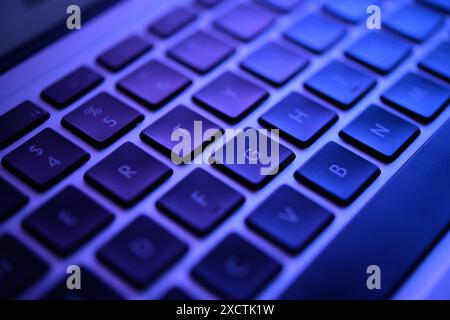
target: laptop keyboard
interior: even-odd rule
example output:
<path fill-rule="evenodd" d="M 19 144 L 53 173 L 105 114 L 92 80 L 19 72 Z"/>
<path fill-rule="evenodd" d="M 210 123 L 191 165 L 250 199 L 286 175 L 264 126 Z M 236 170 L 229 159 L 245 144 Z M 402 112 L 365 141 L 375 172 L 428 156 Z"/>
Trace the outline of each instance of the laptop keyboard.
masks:
<path fill-rule="evenodd" d="M 330 51 L 366 17 L 366 7 L 378 1 L 332 0 L 298 21 L 290 21 L 280 32 L 273 27 L 284 13 L 307 5 L 308 1 L 288 0 L 258 0 L 236 4 L 210 24 L 215 32 L 202 27 L 167 49 L 165 58 L 149 56 L 157 45 L 138 35 L 130 35 L 96 56 L 99 70 L 83 65 L 42 90 L 40 98 L 59 111 L 75 104 L 75 108 L 64 112 L 59 128 L 43 128 L 52 113 L 27 100 L 0 116 L 0 148 L 5 148 L 36 128 L 39 132 L 2 157 L 1 162 L 5 169 L 40 193 L 49 190 L 76 171 L 82 169 L 86 187 L 69 185 L 20 221 L 25 231 L 59 257 L 64 258 L 89 245 L 91 240 L 109 228 L 113 221 L 123 219 L 98 203 L 96 197 L 104 197 L 121 211 L 128 210 L 159 188 L 164 188 L 164 194 L 154 204 L 168 221 L 174 221 L 199 241 L 211 236 L 236 210 L 246 210 L 245 227 L 289 255 L 298 255 L 334 221 L 335 213 L 288 185 L 281 185 L 257 206 L 249 206 L 245 197 L 226 181 L 201 168 L 194 169 L 176 184 L 169 177 L 179 174 L 177 165 L 168 166 L 174 144 L 169 137 L 175 128 L 194 130 L 193 121 L 202 121 L 203 129 L 215 129 L 217 133 L 224 130 L 214 119 L 234 126 L 266 103 L 271 107 L 256 120 L 264 127 L 279 129 L 281 138 L 278 175 L 294 161 L 300 150 L 307 150 L 342 117 L 349 120 L 338 136 L 363 153 L 364 157 L 335 142 L 328 142 L 295 171 L 291 178 L 340 207 L 350 206 L 382 173 L 376 160 L 393 163 L 421 133 L 420 127 L 434 121 L 450 102 L 448 83 L 450 76 L 450 42 L 442 42 L 416 64 L 426 76 L 414 71 L 407 71 L 379 96 L 388 107 L 368 103 L 360 114 L 346 113 L 375 88 L 381 77 L 389 77 L 412 53 L 415 47 L 425 42 L 442 27 L 450 8 L 445 1 L 427 0 L 399 5 L 383 22 L 383 30 L 365 34 L 338 54 L 350 60 L 333 59 L 296 87 L 305 89 L 314 99 L 294 91 L 275 103 L 268 88 L 279 90 Z M 90 248 L 107 271 L 137 290 L 146 289 L 195 249 L 155 219 L 140 215 L 110 234 L 109 240 L 100 247 Z M 220 237 L 205 256 L 198 257 L 188 274 L 217 298 L 253 299 L 279 275 L 284 264 L 245 237 L 246 229 Z M 17 298 L 40 281 L 50 268 L 38 252 L 34 252 L 7 230 L 0 235 L 0 298 Z M 362 211 L 357 220 L 336 239 L 283 296 L 288 298 L 320 296 L 312 287 L 331 257 L 342 252 L 349 242 L 372 245 L 369 231 L 360 241 L 355 235 L 370 230 L 375 205 Z M 226 0 L 199 0 L 187 6 L 174 8 L 150 23 L 146 31 L 165 41 L 197 21 L 199 9 L 215 12 Z M 82 294 L 68 291 L 57 282 L 45 289 L 45 299 L 126 299 L 98 277 L 104 272 L 87 266 L 86 276 L 91 284 Z M 217 163 L 213 167 L 250 191 L 263 189 L 277 177 L 260 175 L 261 165 Z M 14 183 L 0 177 L 0 227 L 28 203 L 28 196 Z M 435 228 L 429 230 L 415 250 L 406 251 L 410 258 L 389 281 L 392 290 L 425 251 L 427 244 L 440 233 L 445 218 L 434 216 Z M 222 72 L 199 87 L 197 81 L 222 65 L 253 40 L 266 37 L 268 41 L 239 60 L 238 68 Z M 207 117 L 181 104 L 162 114 L 153 112 L 164 107 L 192 85 L 196 87 L 191 96 L 193 104 L 206 110 Z M 101 85 L 107 77 L 101 74 L 125 72 L 115 84 L 118 93 L 102 91 L 82 104 L 76 105 L 78 100 Z M 147 118 L 153 119 L 149 126 L 139 129 L 142 146 L 131 140 L 109 148 Z M 201 156 L 198 151 L 214 141 L 213 135 L 193 143 L 177 157 Z M 406 178 L 404 173 L 376 196 L 386 203 L 395 202 L 387 192 Z M 167 288 L 165 298 L 192 297 L 188 288 Z M 105 152 L 100 160 L 93 164 L 89 153 L 83 149 L 86 143 L 95 147 L 94 152 Z M 124 95 L 148 109 L 143 113 L 125 103 Z M 140 146 L 158 150 L 168 161 L 160 161 Z M 65 130 L 74 133 L 78 138 L 70 140 L 58 133 Z M 400 221 L 387 218 L 392 224 L 388 238 Z M 137 61 L 147 61 L 137 69 L 130 66 Z M 91 197 L 84 188 L 91 188 L 99 193 Z M 413 163 L 402 171 L 412 171 L 418 163 Z M 428 160 L 422 155 L 420 164 Z M 275 29 L 279 40 L 272 36 Z"/>

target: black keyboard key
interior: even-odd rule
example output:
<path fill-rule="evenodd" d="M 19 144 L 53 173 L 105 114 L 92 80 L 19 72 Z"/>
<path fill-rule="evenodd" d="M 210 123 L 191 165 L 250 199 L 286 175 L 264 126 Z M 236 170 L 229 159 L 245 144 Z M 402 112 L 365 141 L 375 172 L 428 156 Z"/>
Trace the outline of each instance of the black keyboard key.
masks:
<path fill-rule="evenodd" d="M 417 3 L 410 3 L 400 8 L 391 15 L 387 17 L 383 24 L 385 26 L 389 29 L 413 41 L 420 43 L 428 39 L 444 22 L 444 17 L 435 11 Z"/>
<path fill-rule="evenodd" d="M 176 287 L 169 290 L 169 291 L 165 293 L 163 297 L 160 298 L 160 300 L 172 301 L 191 300 L 195 300 L 190 295 L 183 290 L 179 288 Z"/>
<path fill-rule="evenodd" d="M 0 236 L 0 299 L 13 299 L 40 278 L 48 269 L 48 265 L 14 237 L 8 234 L 4 234 Z"/>
<path fill-rule="evenodd" d="M 216 37 L 203 31 L 198 31 L 191 35 L 173 47 L 168 52 L 169 56 L 177 61 L 199 73 L 203 74 L 210 71 L 234 53 L 234 48 Z"/>
<path fill-rule="evenodd" d="M 190 163 L 204 148 L 214 140 L 214 138 L 219 136 L 222 130 L 219 126 L 197 113 L 180 104 L 161 117 L 142 131 L 141 138 L 171 158 L 172 162 L 176 164 Z M 175 149 L 179 143 L 178 139 L 173 142 L 172 135 L 177 130 L 186 130 L 190 133 L 195 133 L 198 129 L 203 139 L 190 139 L 190 145 L 188 149 L 184 144 L 177 154 Z"/>
<path fill-rule="evenodd" d="M 145 287 L 159 275 L 165 271 L 187 251 L 187 245 L 157 224 L 151 220 L 144 216 L 139 216 L 100 249 L 97 254 L 99 259 L 105 264 L 134 286 L 141 289 Z"/>
<path fill-rule="evenodd" d="M 257 85 L 244 79 L 236 74 L 230 72 L 226 72 L 204 87 L 193 96 L 193 100 L 208 110 L 222 117 L 227 121 L 233 123 L 240 121 L 242 119 L 264 100 L 268 97 L 268 93 L 264 89 Z"/>
<path fill-rule="evenodd" d="M 238 300 L 251 299 L 274 278 L 281 268 L 280 264 L 269 256 L 243 238 L 236 234 L 230 234 L 209 253 L 193 270 L 193 276 L 200 282 L 217 294 L 227 299 L 234 299 Z"/>
<path fill-rule="evenodd" d="M 337 61 L 333 61 L 327 65 L 305 82 L 305 87 L 309 90 L 317 94 L 323 98 L 329 100 L 342 108 L 347 109 L 354 105 L 358 101 L 372 88 L 376 85 L 376 81 L 374 78 L 347 65 Z"/>
<path fill-rule="evenodd" d="M 136 35 L 132 35 L 118 43 L 108 50 L 100 55 L 97 60 L 100 64 L 111 71 L 119 71 L 140 57 L 151 49 L 152 45 L 141 37 Z"/>
<path fill-rule="evenodd" d="M 149 31 L 158 36 L 162 38 L 167 38 L 173 35 L 185 27 L 189 24 L 196 19 L 196 15 L 188 9 L 181 7 L 177 7 L 168 12 L 150 25 Z"/>
<path fill-rule="evenodd" d="M 50 200 L 23 220 L 23 224 L 24 228 L 38 238 L 57 254 L 61 256 L 66 256 L 72 253 L 112 221 L 113 215 L 82 192 L 72 186 L 68 186 L 57 194 Z"/>
<path fill-rule="evenodd" d="M 381 96 L 381 99 L 388 104 L 423 122 L 430 122 L 447 106 L 450 101 L 450 90 L 415 73 L 409 73 L 404 76 Z"/>
<path fill-rule="evenodd" d="M 103 148 L 109 145 L 126 133 L 138 123 L 144 119 L 144 116 L 121 101 L 106 93 L 102 92 L 89 100 L 62 118 L 62 124 L 93 145 L 98 148 Z"/>
<path fill-rule="evenodd" d="M 269 137 L 268 137 L 252 128 L 246 128 L 214 153 L 210 160 L 218 169 L 223 171 L 249 188 L 255 190 L 260 189 L 269 182 L 295 159 L 295 155 L 291 150 Z M 233 153 L 231 156 L 227 153 L 230 149 Z"/>
<path fill-rule="evenodd" d="M 244 59 L 241 64 L 242 68 L 275 86 L 280 86 L 284 84 L 308 65 L 308 60 L 289 49 L 273 42 L 270 42 L 259 49 Z"/>
<path fill-rule="evenodd" d="M 224 1 L 225 0 L 197 0 L 197 2 L 206 7 L 210 8 L 214 7 Z"/>
<path fill-rule="evenodd" d="M 419 63 L 419 67 L 449 82 L 450 82 L 450 42 L 447 41 L 442 43 L 437 47 Z"/>
<path fill-rule="evenodd" d="M 284 35 L 287 39 L 317 54 L 323 53 L 334 45 L 341 39 L 342 39 L 346 32 L 346 28 L 344 24 L 323 15 L 317 14 L 312 14 L 307 16 L 286 31 Z"/>
<path fill-rule="evenodd" d="M 448 184 L 450 173 L 450 154 L 448 150 L 448 138 L 450 134 L 450 121 L 447 121 L 430 139 L 383 187 L 360 212 L 356 215 L 297 279 L 281 298 L 288 299 L 331 299 L 335 300 L 348 299 L 388 299 L 426 255 L 429 251 L 448 230 L 449 223 L 450 191 Z M 374 264 L 381 269 L 381 288 L 377 290 L 368 290 L 366 283 L 369 276 L 366 269 Z"/>
<path fill-rule="evenodd" d="M 249 225 L 284 249 L 292 253 L 298 253 L 322 231 L 333 219 L 333 215 L 326 210 L 288 186 L 283 185 L 273 193 L 259 206 L 250 214 L 246 221 Z"/>
<path fill-rule="evenodd" d="M 258 2 L 276 11 L 282 12 L 283 13 L 287 13 L 291 10 L 295 8 L 296 6 L 301 0 L 258 0 Z"/>
<path fill-rule="evenodd" d="M 85 177 L 86 181 L 121 205 L 127 207 L 135 203 L 168 178 L 172 173 L 171 169 L 159 161 L 130 142 L 126 142 L 86 172 Z"/>
<path fill-rule="evenodd" d="M 302 147 L 310 146 L 314 141 L 336 122 L 338 118 L 337 114 L 333 111 L 297 93 L 293 92 L 286 97 L 259 118 L 260 122 L 267 127 L 280 130 L 280 135 L 290 141 Z"/>
<path fill-rule="evenodd" d="M 96 87 L 104 80 L 103 77 L 98 74 L 90 68 L 84 66 L 75 70 L 66 76 L 42 91 L 41 96 L 47 102 L 58 108 L 64 108 L 84 95 Z"/>
<path fill-rule="evenodd" d="M 242 41 L 250 41 L 270 27 L 274 21 L 276 16 L 274 13 L 264 7 L 255 4 L 248 3 L 244 4 L 240 4 L 215 21 L 215 26 L 234 37 Z"/>
<path fill-rule="evenodd" d="M 371 105 L 349 124 L 340 132 L 341 137 L 372 154 L 383 161 L 390 162 L 396 159 L 400 154 L 419 134 L 419 128 L 411 123 L 396 116 L 391 113 L 373 105 Z"/>
<path fill-rule="evenodd" d="M 373 182 L 380 173 L 380 170 L 373 164 L 350 151 L 334 142 L 329 142 L 296 171 L 295 176 L 301 182 L 319 192 L 322 193 L 341 205 L 346 205 L 353 201 L 369 184 Z"/>
<path fill-rule="evenodd" d="M 124 78 L 117 83 L 118 88 L 135 99 L 152 109 L 157 109 L 169 101 L 191 84 L 191 80 L 182 74 L 168 66 L 155 60 L 153 60 Z"/>
<path fill-rule="evenodd" d="M 157 205 L 160 209 L 199 235 L 204 235 L 208 233 L 244 202 L 244 197 L 227 185 L 202 169 L 196 169 L 158 200 Z"/>
<path fill-rule="evenodd" d="M 0 148 L 4 148 L 44 122 L 49 118 L 49 113 L 33 103 L 26 100 L 0 116 Z"/>
<path fill-rule="evenodd" d="M 446 0 L 419 0 L 423 3 L 429 6 L 442 11 L 444 13 L 450 14 L 450 2 L 449 2 Z"/>
<path fill-rule="evenodd" d="M 85 267 L 80 267 L 81 273 L 81 290 L 69 290 L 66 283 L 67 279 L 66 277 L 61 278 L 57 283 L 42 299 L 47 300 L 56 300 L 79 301 L 102 300 L 122 300 L 123 298 L 103 281 L 96 276 L 95 274 Z"/>
<path fill-rule="evenodd" d="M 89 159 L 89 154 L 62 136 L 51 129 L 46 128 L 23 144 L 5 156 L 1 162 L 4 166 L 39 191 L 43 191 L 49 188 L 68 175 Z"/>
<path fill-rule="evenodd" d="M 385 33 L 380 33 L 370 32 L 353 44 L 346 52 L 347 56 L 372 69 L 382 74 L 386 74 L 390 72 L 400 64 L 411 52 L 411 45 L 405 42 L 403 42 Z M 385 53 L 389 51 L 389 55 Z"/>
<path fill-rule="evenodd" d="M 380 0 L 328 0 L 324 6 L 324 10 L 339 18 L 351 23 L 355 24 L 363 20 L 366 16 L 367 8 L 371 5 L 377 5 Z"/>
<path fill-rule="evenodd" d="M 24 206 L 28 201 L 28 197 L 8 182 L 1 177 L 0 178 L 0 193 L 1 197 L 0 216 L 0 222 L 5 220 L 14 213 Z"/>

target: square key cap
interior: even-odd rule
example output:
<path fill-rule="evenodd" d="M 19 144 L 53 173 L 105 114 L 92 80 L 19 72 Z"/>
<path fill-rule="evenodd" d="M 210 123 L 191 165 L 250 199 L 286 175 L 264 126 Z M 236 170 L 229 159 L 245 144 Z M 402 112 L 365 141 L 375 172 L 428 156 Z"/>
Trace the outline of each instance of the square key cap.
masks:
<path fill-rule="evenodd" d="M 173 162 L 177 164 L 188 163 L 192 161 L 208 144 L 214 141 L 214 137 L 218 136 L 222 130 L 218 125 L 209 120 L 197 113 L 182 105 L 179 105 L 161 117 L 142 131 L 141 136 L 143 140 L 159 150 L 166 155 L 170 157 Z M 192 136 L 198 133 L 202 135 L 202 139 L 190 139 L 191 144 L 189 148 L 182 148 L 178 154 L 173 152 L 180 141 L 172 141 L 172 135 L 177 130 L 181 131 L 186 130 Z"/>
<path fill-rule="evenodd" d="M 13 236 L 9 234 L 2 234 L 0 237 L 0 299 L 4 300 L 16 298 L 20 293 L 31 285 L 41 277 L 48 270 L 48 265 L 39 257 Z"/>
<path fill-rule="evenodd" d="M 113 215 L 82 192 L 72 186 L 68 186 L 57 194 L 50 200 L 24 219 L 23 224 L 24 228 L 50 247 L 54 252 L 61 256 L 66 256 L 72 253 L 85 242 L 92 237 L 112 221 Z"/>
<path fill-rule="evenodd" d="M 56 82 L 44 90 L 41 94 L 42 99 L 43 99 L 54 106 L 61 109 L 67 106 L 99 85 L 104 79 L 104 78 L 88 67 L 82 66 Z"/>
<path fill-rule="evenodd" d="M 281 86 L 303 69 L 308 64 L 308 60 L 287 48 L 274 42 L 270 42 L 257 50 L 242 61 L 241 66 L 243 69 L 259 77 L 275 86 Z"/>
<path fill-rule="evenodd" d="M 194 232 L 200 235 L 204 235 L 208 233 L 244 202 L 244 197 L 227 185 L 202 169 L 195 169 L 186 177 L 168 192 L 157 202 L 157 206 L 166 213 L 186 226 Z"/>
<path fill-rule="evenodd" d="M 430 122 L 447 106 L 450 100 L 450 90 L 415 73 L 409 73 L 404 76 L 381 96 L 381 99 L 386 103 L 394 107 L 423 122 Z"/>
<path fill-rule="evenodd" d="M 210 71 L 235 52 L 233 47 L 212 35 L 209 34 L 203 31 L 198 31 L 191 35 L 173 47 L 168 51 L 168 55 L 172 58 L 199 73 L 203 74 Z"/>
<path fill-rule="evenodd" d="M 277 244 L 291 253 L 297 253 L 301 250 L 329 224 L 333 219 L 333 215 L 326 210 L 293 189 L 287 185 L 283 185 L 274 192 L 259 206 L 250 214 L 246 221 L 250 226 Z"/>
<path fill-rule="evenodd" d="M 118 82 L 117 87 L 133 98 L 152 109 L 157 109 L 169 101 L 191 84 L 191 80 L 182 74 L 168 66 L 158 61 L 153 60 L 133 72 Z"/>
<path fill-rule="evenodd" d="M 386 74 L 390 72 L 402 62 L 411 52 L 411 46 L 407 43 L 397 39 L 385 33 L 373 31 L 368 33 L 351 46 L 346 52 L 346 55 L 352 59 L 382 74 Z M 389 51 L 389 55 L 385 53 Z"/>
<path fill-rule="evenodd" d="M 346 33 L 346 28 L 344 24 L 323 15 L 317 14 L 312 14 L 305 17 L 286 31 L 284 35 L 287 39 L 315 53 L 319 54 L 324 52 L 337 43 Z"/>
<path fill-rule="evenodd" d="M 400 154 L 418 135 L 420 131 L 418 127 L 377 106 L 371 105 L 365 110 L 339 133 L 341 137 L 386 162 L 390 162 L 396 159 Z"/>
<path fill-rule="evenodd" d="M 0 223 L 6 219 L 15 212 L 25 205 L 28 201 L 28 197 L 26 196 L 12 185 L 1 177 L 0 178 L 0 193 L 1 197 L 0 216 Z"/>
<path fill-rule="evenodd" d="M 389 29 L 413 41 L 420 43 L 428 39 L 444 21 L 444 17 L 439 13 L 422 5 L 415 3 L 410 3 L 401 7 L 395 12 L 386 18 L 386 20 L 382 23 Z"/>
<path fill-rule="evenodd" d="M 198 91 L 193 97 L 194 101 L 206 109 L 222 117 L 228 122 L 235 123 L 244 118 L 251 110 L 257 106 L 268 97 L 268 93 L 264 89 L 253 83 L 246 80 L 231 72 L 226 72 Z"/>
<path fill-rule="evenodd" d="M 252 128 L 246 128 L 213 153 L 209 161 L 215 165 L 218 169 L 223 171 L 249 188 L 253 190 L 260 189 L 276 176 L 282 170 L 287 166 L 295 159 L 295 155 L 292 151 L 275 140 Z M 230 150 L 232 154 L 226 154 Z"/>
<path fill-rule="evenodd" d="M 132 35 L 112 47 L 98 57 L 97 61 L 106 68 L 112 71 L 118 71 L 122 69 L 151 49 L 152 45 L 142 38 L 136 35 Z"/>
<path fill-rule="evenodd" d="M 10 110 L 0 116 L 0 148 L 4 148 L 30 131 L 45 121 L 49 118 L 49 113 L 33 103 L 29 101 L 24 101 Z"/>
<path fill-rule="evenodd" d="M 449 82 L 450 82 L 450 42 L 447 41 L 442 43 L 437 47 L 419 63 L 419 67 Z"/>
<path fill-rule="evenodd" d="M 186 8 L 180 7 L 176 7 L 162 16 L 150 25 L 149 30 L 151 32 L 162 38 L 167 38 L 173 35 L 182 29 L 195 20 L 196 16 L 193 12 Z"/>
<path fill-rule="evenodd" d="M 299 181 L 332 199 L 341 205 L 346 205 L 350 203 L 380 174 L 380 170 L 373 164 L 334 142 L 329 142 L 296 171 L 295 176 Z"/>
<path fill-rule="evenodd" d="M 306 147 L 310 145 L 332 125 L 338 118 L 337 114 L 333 111 L 297 93 L 293 92 L 286 97 L 259 118 L 259 122 L 272 129 L 279 129 L 281 136 L 294 143 L 302 147 Z"/>
<path fill-rule="evenodd" d="M 187 245 L 153 221 L 142 215 L 133 221 L 109 241 L 98 251 L 97 255 L 100 260 L 123 278 L 134 286 L 140 289 L 145 287 L 160 274 L 168 270 L 169 267 L 185 253 L 187 249 Z"/>
<path fill-rule="evenodd" d="M 356 24 L 361 21 L 366 17 L 366 13 L 367 9 L 370 5 L 374 5 L 378 4 L 379 0 L 328 0 L 324 6 L 324 10 L 329 13 L 348 22 Z"/>
<path fill-rule="evenodd" d="M 5 156 L 1 162 L 4 166 L 39 191 L 43 191 L 49 188 L 53 185 L 76 169 L 89 159 L 89 154 L 62 136 L 51 129 L 46 128 L 23 144 Z"/>
<path fill-rule="evenodd" d="M 344 109 L 348 109 L 363 97 L 368 91 L 375 86 L 376 82 L 374 78 L 347 65 L 337 61 L 332 61 L 305 82 L 305 87 L 309 90 L 317 94 L 323 98 L 329 100 Z"/>
<path fill-rule="evenodd" d="M 219 295 L 227 299 L 233 299 L 240 300 L 252 298 L 274 278 L 281 268 L 280 264 L 269 256 L 240 236 L 236 234 L 232 233 L 223 240 L 208 254 L 203 259 L 192 271 L 194 278 Z"/>
<path fill-rule="evenodd" d="M 162 163 L 130 142 L 126 142 L 86 172 L 85 176 L 85 180 L 120 204 L 125 207 L 131 206 L 164 181 L 172 174 L 172 170 Z"/>
<path fill-rule="evenodd" d="M 112 143 L 128 131 L 138 123 L 143 120 L 144 116 L 121 101 L 106 93 L 102 92 L 89 100 L 79 107 L 63 117 L 62 124 L 93 145 L 98 148 L 104 148 Z"/>
<path fill-rule="evenodd" d="M 241 41 L 250 41 L 268 28 L 273 22 L 276 16 L 272 11 L 256 4 L 247 3 L 238 5 L 222 16 L 215 22 L 215 26 Z"/>

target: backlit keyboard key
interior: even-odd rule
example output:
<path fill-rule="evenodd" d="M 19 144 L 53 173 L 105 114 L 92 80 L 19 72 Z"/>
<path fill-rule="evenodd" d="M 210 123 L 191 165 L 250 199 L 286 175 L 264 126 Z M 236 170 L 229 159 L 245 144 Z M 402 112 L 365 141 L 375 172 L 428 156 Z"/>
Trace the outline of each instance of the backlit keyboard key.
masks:
<path fill-rule="evenodd" d="M 440 25 L 444 22 L 443 16 L 435 11 L 417 3 L 410 3 L 400 8 L 391 15 L 387 17 L 383 24 L 384 25 L 391 30 L 411 40 L 419 43 L 425 41 L 429 36 L 435 32 Z"/>
<path fill-rule="evenodd" d="M 296 6 L 301 0 L 258 0 L 258 2 L 274 10 L 286 13 L 295 8 Z"/>
<path fill-rule="evenodd" d="M 48 265 L 14 237 L 9 234 L 4 234 L 0 236 L 0 299 L 12 299 L 18 297 L 16 296 L 26 289 L 41 277 L 48 270 Z"/>
<path fill-rule="evenodd" d="M 29 215 L 23 222 L 24 228 L 35 236 L 48 246 L 56 253 L 61 256 L 66 256 L 72 253 L 112 221 L 113 215 L 104 208 L 99 205 L 86 195 L 73 186 L 68 186 L 57 194 L 49 201 Z"/>
<path fill-rule="evenodd" d="M 0 178 L 0 194 L 2 199 L 0 209 L 0 222 L 4 221 L 7 218 L 17 211 L 22 207 L 28 202 L 28 197 L 26 196 L 16 188 L 8 182 L 1 177 Z"/>
<path fill-rule="evenodd" d="M 354 120 L 340 132 L 341 137 L 379 158 L 384 161 L 390 162 L 396 159 L 400 154 L 418 135 L 420 131 L 418 127 L 396 116 L 391 113 L 373 105 L 371 105 L 365 110 Z"/>
<path fill-rule="evenodd" d="M 374 5 L 378 4 L 379 0 L 328 0 L 324 6 L 324 10 L 331 14 L 348 22 L 353 23 L 357 23 L 361 21 L 366 17 L 366 13 L 367 9 L 370 5 Z"/>
<path fill-rule="evenodd" d="M 134 286 L 138 288 L 144 288 L 159 275 L 165 271 L 187 251 L 187 245 L 157 224 L 145 216 L 139 216 L 121 231 L 100 249 L 97 254 L 99 259 L 105 264 Z"/>
<path fill-rule="evenodd" d="M 144 116 L 121 101 L 106 93 L 102 92 L 62 118 L 62 124 L 93 145 L 99 148 L 106 147 L 123 135 L 138 123 L 143 120 Z"/>
<path fill-rule="evenodd" d="M 135 99 L 152 109 L 157 109 L 169 101 L 191 84 L 191 80 L 182 74 L 168 66 L 155 60 L 153 60 L 124 78 L 117 83 L 118 88 Z"/>
<path fill-rule="evenodd" d="M 249 188 L 255 190 L 260 189 L 276 176 L 282 170 L 294 160 L 295 154 L 288 148 L 266 136 L 252 128 L 247 128 L 242 131 L 213 154 L 210 160 L 218 169 L 223 171 Z M 229 150 L 233 152 L 231 156 L 226 154 Z M 252 138 L 252 133 L 254 133 L 256 139 Z"/>
<path fill-rule="evenodd" d="M 214 22 L 217 27 L 234 37 L 242 41 L 250 41 L 263 32 L 273 23 L 276 16 L 274 13 L 264 7 L 254 4 L 246 3 L 248 4 L 240 4 Z"/>
<path fill-rule="evenodd" d="M 193 96 L 193 100 L 208 110 L 224 118 L 226 121 L 234 123 L 239 121 L 247 115 L 251 110 L 257 106 L 268 97 L 268 93 L 262 88 L 257 85 L 250 82 L 231 72 L 226 72 L 204 87 Z"/>
<path fill-rule="evenodd" d="M 178 164 L 189 162 L 193 160 L 210 142 L 212 142 L 215 136 L 219 135 L 222 130 L 219 126 L 204 117 L 184 106 L 179 105 L 161 117 L 142 131 L 141 138 L 168 156 Z M 201 130 L 202 139 L 190 139 L 190 148 L 182 148 L 178 154 L 172 153 L 179 142 L 178 140 L 172 141 L 172 134 L 177 130 L 186 130 L 193 135 L 196 131 L 196 128 Z M 206 136 L 204 134 L 209 130 Z"/>
<path fill-rule="evenodd" d="M 0 116 L 0 148 L 4 148 L 27 133 L 41 124 L 49 118 L 49 113 L 29 101 L 25 101 Z"/>
<path fill-rule="evenodd" d="M 284 35 L 287 39 L 315 53 L 321 54 L 337 43 L 346 33 L 346 28 L 342 23 L 320 14 L 313 14 L 307 16 L 286 31 Z"/>
<path fill-rule="evenodd" d="M 324 194 L 341 205 L 346 205 L 350 203 L 380 174 L 380 170 L 376 166 L 343 147 L 334 142 L 330 142 L 321 149 L 301 167 L 297 170 L 295 175 L 298 180 L 319 192 Z"/>
<path fill-rule="evenodd" d="M 106 68 L 112 71 L 118 71 L 122 69 L 137 59 L 152 48 L 152 45 L 142 38 L 136 35 L 132 35 L 118 43 L 98 57 L 97 61 Z"/>
<path fill-rule="evenodd" d="M 347 56 L 382 74 L 386 74 L 390 72 L 400 64 L 411 52 L 411 47 L 410 45 L 384 33 L 378 32 L 369 32 L 369 33 L 352 45 L 346 52 Z"/>
<path fill-rule="evenodd" d="M 444 42 L 437 47 L 419 63 L 419 67 L 445 80 L 450 82 L 450 42 Z"/>
<path fill-rule="evenodd" d="M 290 94 L 273 107 L 259 118 L 260 122 L 267 127 L 280 130 L 280 135 L 290 141 L 302 147 L 306 147 L 310 145 L 332 125 L 338 118 L 337 114 L 333 111 L 295 92 Z"/>
<path fill-rule="evenodd" d="M 270 42 L 257 50 L 242 61 L 241 67 L 247 71 L 259 77 L 273 85 L 277 86 L 281 86 L 303 69 L 308 64 L 308 60 L 287 48 L 276 43 Z"/>
<path fill-rule="evenodd" d="M 82 266 L 80 266 L 82 277 L 82 290 L 72 290 L 68 289 L 66 282 L 68 278 L 64 277 L 57 281 L 57 285 L 50 290 L 42 299 L 47 300 L 57 300 L 78 301 L 101 300 L 122 300 L 123 298 L 103 281 L 88 269 Z"/>
<path fill-rule="evenodd" d="M 280 264 L 262 251 L 238 235 L 233 233 L 228 236 L 213 249 L 193 270 L 193 276 L 200 282 L 215 293 L 227 299 L 235 299 L 240 300 L 252 298 L 274 278 L 281 268 Z"/>
<path fill-rule="evenodd" d="M 210 8 L 214 7 L 224 1 L 222 0 L 197 0 L 197 2 L 206 7 Z"/>
<path fill-rule="evenodd" d="M 394 107 L 399 109 L 407 114 L 424 122 L 429 122 L 435 118 L 448 104 L 450 100 L 450 91 L 442 86 L 423 77 L 413 73 L 408 73 L 382 95 L 381 99 L 386 103 Z"/>
<path fill-rule="evenodd" d="M 187 38 L 183 40 L 168 51 L 168 55 L 172 58 L 199 73 L 207 73 L 222 62 L 231 55 L 233 54 L 234 48 L 216 37 L 203 31 L 198 31 Z"/>
<path fill-rule="evenodd" d="M 333 215 L 326 210 L 288 186 L 283 185 L 273 193 L 258 207 L 250 214 L 246 221 L 249 225 L 284 249 L 292 253 L 297 253 L 301 250 L 329 224 L 333 219 Z"/>
<path fill-rule="evenodd" d="M 186 177 L 168 192 L 157 202 L 157 206 L 166 213 L 199 235 L 204 235 L 209 232 L 228 216 L 232 212 L 244 202 L 244 197 L 236 191 L 202 169 L 196 169 Z"/>
<path fill-rule="evenodd" d="M 182 29 L 195 20 L 196 15 L 188 9 L 182 7 L 178 7 L 168 12 L 163 16 L 153 23 L 149 28 L 150 32 L 162 38 L 167 38 L 171 36 Z"/>
<path fill-rule="evenodd" d="M 3 165 L 28 183 L 37 190 L 42 191 L 46 190 L 76 169 L 89 159 L 89 154 L 62 136 L 51 129 L 47 128 L 42 131 L 14 150 L 5 156 L 2 161 Z"/>
<path fill-rule="evenodd" d="M 172 173 L 171 169 L 159 161 L 130 142 L 125 142 L 108 156 L 86 172 L 85 177 L 86 181 L 117 202 L 121 205 L 127 207 L 132 205 L 168 178 Z"/>
<path fill-rule="evenodd" d="M 42 99 L 43 99 L 57 108 L 64 108 L 84 95 L 96 87 L 103 81 L 103 77 L 98 74 L 94 71 L 87 67 L 84 66 L 77 69 L 44 90 L 41 94 Z"/>
<path fill-rule="evenodd" d="M 442 11 L 445 13 L 450 14 L 450 2 L 447 0 L 419 0 L 423 3 L 434 8 Z"/>
<path fill-rule="evenodd" d="M 349 108 L 362 98 L 368 91 L 375 86 L 376 80 L 372 77 L 347 65 L 337 61 L 333 61 L 327 65 L 305 82 L 305 87 L 309 90 L 345 109 Z"/>

